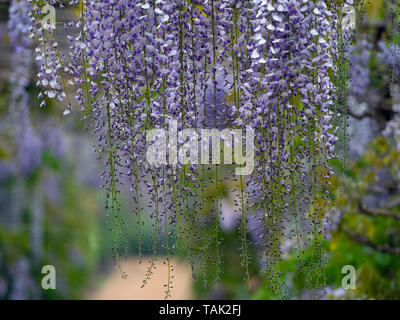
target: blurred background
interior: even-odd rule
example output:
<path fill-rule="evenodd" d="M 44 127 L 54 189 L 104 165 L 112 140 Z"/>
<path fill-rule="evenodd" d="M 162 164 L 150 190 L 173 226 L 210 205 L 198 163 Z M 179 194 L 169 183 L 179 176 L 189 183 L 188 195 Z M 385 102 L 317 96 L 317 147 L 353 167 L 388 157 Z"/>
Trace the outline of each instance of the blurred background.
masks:
<path fill-rule="evenodd" d="M 145 223 L 144 258 L 135 257 L 137 240 L 135 233 L 136 218 L 133 212 L 129 190 L 121 190 L 122 212 L 128 228 L 129 254 L 121 266 L 128 278 L 123 279 L 112 258 L 112 233 L 108 230 L 100 174 L 103 164 L 97 159 L 88 133 L 77 111 L 67 115 L 52 101 L 41 107 L 36 86 L 34 58 L 28 59 L 29 73 L 21 69 L 21 52 L 14 52 L 10 42 L 12 32 L 19 24 L 7 26 L 11 1 L 0 0 L 0 299 L 163 299 L 168 270 L 160 249 L 154 273 L 145 288 L 141 288 L 147 270 L 148 258 L 152 253 L 151 222 Z M 332 179 L 333 192 L 337 195 L 332 211 L 334 222 L 324 243 L 329 256 L 326 262 L 327 292 L 323 294 L 325 299 L 400 299 L 400 86 L 391 84 L 393 78 L 400 84 L 400 56 L 391 45 L 393 38 L 393 16 L 389 0 L 374 0 L 367 8 L 365 16 L 360 22 L 360 32 L 351 48 L 349 100 L 349 166 L 345 170 L 340 186 L 338 177 Z M 273 299 L 266 289 L 257 255 L 257 248 L 253 248 L 251 289 L 244 286 L 240 255 L 238 251 L 240 240 L 237 229 L 238 220 L 228 191 L 234 187 L 227 183 L 224 187 L 221 224 L 223 241 L 221 246 L 224 253 L 223 275 L 219 285 L 204 285 L 204 281 L 193 281 L 191 268 L 180 252 L 176 252 L 172 262 L 174 268 L 172 299 Z M 303 276 L 298 269 L 294 242 L 289 240 L 285 244 L 285 255 L 278 266 L 287 284 L 287 299 L 307 299 L 311 295 L 304 286 Z M 344 290 L 341 285 L 343 277 L 341 270 L 344 265 L 353 265 L 357 272 L 356 290 Z M 47 264 L 56 268 L 56 290 L 42 290 L 42 268 Z M 67 22 L 75 17 L 72 9 L 60 9 L 56 18 Z M 63 31 L 60 27 L 58 38 L 62 47 Z M 15 98 L 15 87 L 24 89 Z M 214 266 L 211 260 L 206 269 L 212 270 Z"/>

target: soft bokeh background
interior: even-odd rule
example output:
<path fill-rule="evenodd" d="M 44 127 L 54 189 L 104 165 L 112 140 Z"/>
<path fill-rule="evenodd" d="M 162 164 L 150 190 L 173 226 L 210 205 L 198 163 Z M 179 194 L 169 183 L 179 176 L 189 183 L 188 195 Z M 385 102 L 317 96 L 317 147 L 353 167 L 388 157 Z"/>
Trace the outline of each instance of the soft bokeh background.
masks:
<path fill-rule="evenodd" d="M 167 280 L 167 268 L 160 250 L 154 274 L 146 287 L 141 288 L 146 272 L 148 259 L 145 255 L 140 262 L 136 255 L 135 217 L 132 211 L 129 190 L 122 190 L 122 213 L 128 226 L 130 247 L 127 259 L 122 266 L 128 277 L 123 279 L 112 258 L 112 235 L 108 229 L 100 177 L 102 162 L 96 159 L 90 136 L 76 112 L 67 116 L 50 100 L 45 108 L 39 108 L 33 60 L 29 88 L 29 117 L 35 140 L 30 140 L 22 157 L 25 161 L 32 152 L 37 154 L 35 162 L 23 173 L 16 169 L 18 148 L 13 132 L 18 123 L 13 122 L 10 107 L 11 76 L 13 55 L 7 28 L 9 1 L 1 0 L 0 5 L 0 299 L 160 299 L 164 297 L 164 286 Z M 400 299 L 400 86 L 389 87 L 394 72 L 397 84 L 400 76 L 400 53 L 395 66 L 389 41 L 392 36 L 391 12 L 388 7 L 390 1 L 374 0 L 368 7 L 365 18 L 360 23 L 361 31 L 353 47 L 349 104 L 351 113 L 349 120 L 349 165 L 342 177 L 342 188 L 337 177 L 332 180 L 333 192 L 338 196 L 332 211 L 334 222 L 324 244 L 328 253 L 326 269 L 328 290 L 323 296 L 328 299 Z M 204 286 L 204 281 L 193 281 L 191 269 L 178 251 L 173 259 L 174 271 L 172 298 L 181 299 L 202 298 L 221 299 L 273 299 L 265 288 L 256 252 L 258 248 L 253 248 L 251 289 L 244 286 L 238 251 L 240 245 L 234 208 L 229 197 L 232 186 L 227 183 L 224 187 L 221 225 L 222 229 L 224 258 L 223 274 L 219 285 Z M 292 299 L 309 298 L 310 294 L 305 288 L 294 251 L 295 244 L 289 240 L 285 244 L 285 254 L 279 267 L 288 285 L 287 298 Z M 42 267 L 49 264 L 55 266 L 57 273 L 57 290 L 45 290 L 41 289 Z M 344 265 L 353 265 L 357 271 L 357 289 L 345 291 L 341 286 L 343 275 L 341 271 Z M 145 254 L 151 255 L 151 222 L 145 223 Z M 73 10 L 65 9 L 58 12 L 58 19 L 65 22 L 74 16 Z M 59 41 L 64 36 L 60 27 Z M 214 266 L 211 262 L 207 268 L 211 270 Z"/>

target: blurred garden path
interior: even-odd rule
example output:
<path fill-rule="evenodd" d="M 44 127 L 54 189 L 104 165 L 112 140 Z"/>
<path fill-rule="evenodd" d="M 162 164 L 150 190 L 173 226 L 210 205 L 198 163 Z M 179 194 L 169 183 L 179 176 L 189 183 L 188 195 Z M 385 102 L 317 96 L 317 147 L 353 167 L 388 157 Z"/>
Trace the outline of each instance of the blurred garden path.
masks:
<path fill-rule="evenodd" d="M 127 274 L 127 279 L 122 279 L 119 270 L 115 266 L 114 270 L 98 288 L 89 294 L 88 299 L 95 300 L 145 300 L 154 299 L 159 300 L 165 297 L 165 286 L 167 279 L 167 275 L 168 269 L 162 257 L 158 258 L 155 264 L 156 268 L 153 273 L 145 288 L 141 288 L 142 283 L 145 278 L 150 258 L 144 257 L 141 264 L 138 263 L 138 257 L 128 258 L 126 262 L 121 263 L 122 270 Z M 181 260 L 173 259 L 171 264 L 175 267 L 172 275 L 174 275 L 171 292 L 171 299 L 183 300 L 192 298 L 192 279 L 190 266 Z"/>

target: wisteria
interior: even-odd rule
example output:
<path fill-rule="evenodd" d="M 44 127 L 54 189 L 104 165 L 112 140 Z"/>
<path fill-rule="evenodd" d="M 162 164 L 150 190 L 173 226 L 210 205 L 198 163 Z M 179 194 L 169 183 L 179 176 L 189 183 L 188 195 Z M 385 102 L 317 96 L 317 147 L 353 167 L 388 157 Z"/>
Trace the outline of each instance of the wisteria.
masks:
<path fill-rule="evenodd" d="M 34 170 L 40 163 L 40 154 L 41 144 L 32 127 L 29 112 L 29 95 L 26 89 L 30 81 L 30 71 L 33 60 L 32 43 L 29 37 L 30 33 L 29 29 L 30 25 L 30 21 L 29 16 L 30 8 L 25 1 L 16 1 L 11 3 L 8 27 L 10 31 L 10 39 L 15 53 L 13 56 L 12 66 L 13 70 L 10 81 L 12 86 L 12 93 L 10 107 L 10 119 L 13 124 L 17 150 L 17 160 L 15 169 L 20 175 L 28 174 Z"/>
<path fill-rule="evenodd" d="M 195 277 L 204 273 L 205 259 L 215 259 L 217 282 L 223 260 L 220 231 L 223 184 L 227 179 L 235 184 L 235 216 L 240 217 L 239 227 L 242 263 L 246 281 L 250 287 L 250 262 L 249 247 L 254 244 L 260 249 L 260 261 L 264 261 L 267 286 L 275 296 L 285 298 L 285 286 L 275 268 L 282 256 L 283 239 L 295 239 L 298 258 L 309 288 L 317 292 L 324 288 L 324 250 L 322 245 L 330 212 L 332 169 L 329 162 L 336 157 L 338 115 L 346 115 L 346 102 L 340 99 L 342 86 L 332 74 L 341 70 L 340 63 L 347 34 L 343 33 L 340 14 L 343 1 L 252 0 L 132 1 L 126 0 L 88 1 L 70 1 L 80 9 L 80 19 L 66 24 L 69 31 L 70 53 L 64 56 L 59 50 L 53 25 L 43 20 L 45 5 L 56 5 L 57 1 L 41 1 L 31 0 L 32 31 L 37 40 L 36 56 L 40 64 L 38 84 L 43 88 L 41 98 L 57 98 L 65 108 L 65 115 L 75 108 L 81 111 L 93 135 L 96 152 L 104 161 L 106 170 L 101 174 L 106 192 L 106 208 L 110 216 L 110 228 L 114 235 L 114 254 L 118 265 L 124 249 L 118 246 L 118 236 L 126 233 L 126 226 L 120 215 L 119 193 L 123 183 L 129 178 L 137 221 L 138 251 L 141 256 L 143 241 L 143 215 L 150 210 L 153 223 L 153 255 L 144 284 L 153 272 L 155 255 L 160 241 L 165 248 L 169 267 L 166 295 L 170 293 L 173 267 L 169 264 L 175 243 L 185 250 Z M 248 175 L 235 175 L 235 170 L 243 165 L 243 154 L 230 160 L 231 165 L 225 166 L 214 163 L 214 153 L 208 166 L 182 160 L 187 156 L 184 152 L 177 157 L 169 152 L 167 164 L 150 164 L 145 157 L 152 146 L 148 138 L 150 132 L 168 132 L 168 138 L 161 147 L 175 150 L 191 139 L 200 141 L 200 129 L 227 130 L 223 141 L 233 139 L 234 145 L 243 144 L 241 151 L 249 153 L 250 140 L 236 137 L 235 130 L 255 132 L 255 170 Z M 312 260 L 303 258 L 304 248 L 314 247 Z M 362 90 L 364 83 L 353 87 L 353 91 Z M 363 61 L 369 60 L 362 54 Z"/>

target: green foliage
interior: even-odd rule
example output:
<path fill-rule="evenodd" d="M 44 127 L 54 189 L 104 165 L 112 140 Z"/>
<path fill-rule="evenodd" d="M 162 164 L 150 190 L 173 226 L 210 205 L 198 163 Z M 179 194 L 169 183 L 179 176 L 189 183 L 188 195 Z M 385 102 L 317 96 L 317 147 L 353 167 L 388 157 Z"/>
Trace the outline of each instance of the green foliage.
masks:
<path fill-rule="evenodd" d="M 28 297 L 36 299 L 63 299 L 80 298 L 84 297 L 85 289 L 90 282 L 99 257 L 101 238 L 99 223 L 99 209 L 94 193 L 76 182 L 74 170 L 65 160 L 55 157 L 50 150 L 45 150 L 42 155 L 42 165 L 38 168 L 23 182 L 25 195 L 22 206 L 23 212 L 22 223 L 12 228 L 4 216 L 0 222 L 0 251 L 1 255 L 0 274 L 0 281 L 8 284 L 2 298 L 8 298 L 17 276 L 13 273 L 14 264 L 23 259 L 29 261 L 29 276 L 33 284 Z M 40 195 L 42 202 L 41 210 L 42 220 L 39 227 L 42 231 L 41 252 L 38 258 L 34 251 L 32 241 L 32 232 L 34 224 L 39 222 L 33 220 L 34 201 Z M 41 270 L 43 265 L 53 265 L 56 269 L 57 290 L 41 290 L 41 283 L 42 275 Z M 45 180 L 51 176 L 55 177 L 59 183 L 59 193 L 60 199 L 56 201 L 46 194 Z M 17 177 L 12 176 L 0 184 L 0 193 L 12 195 L 12 191 L 18 182 Z M 57 189 L 49 191 L 57 194 Z"/>

